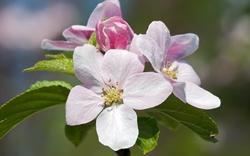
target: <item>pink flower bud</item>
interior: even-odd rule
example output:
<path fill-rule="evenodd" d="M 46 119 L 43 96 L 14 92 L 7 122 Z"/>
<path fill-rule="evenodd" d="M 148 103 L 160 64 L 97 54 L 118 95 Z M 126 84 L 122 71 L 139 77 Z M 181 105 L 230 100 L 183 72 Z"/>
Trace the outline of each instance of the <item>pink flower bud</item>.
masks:
<path fill-rule="evenodd" d="M 110 49 L 127 49 L 132 40 L 134 34 L 127 22 L 120 17 L 116 16 L 114 16 L 98 23 L 96 29 L 96 33 L 97 41 L 99 45 L 101 50 L 104 51 L 104 52 L 109 50 Z"/>

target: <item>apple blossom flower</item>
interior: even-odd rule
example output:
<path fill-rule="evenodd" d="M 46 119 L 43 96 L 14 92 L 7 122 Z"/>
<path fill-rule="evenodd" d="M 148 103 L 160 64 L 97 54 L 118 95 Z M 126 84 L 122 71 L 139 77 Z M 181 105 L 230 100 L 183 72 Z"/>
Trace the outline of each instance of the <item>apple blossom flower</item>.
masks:
<path fill-rule="evenodd" d="M 104 52 L 109 50 L 110 49 L 127 49 L 129 46 L 133 38 L 133 34 L 134 34 L 131 28 L 127 22 L 120 17 L 116 16 L 115 16 L 108 19 L 104 20 L 98 22 L 96 29 L 96 36 L 98 44 L 101 50 L 104 51 Z"/>
<path fill-rule="evenodd" d="M 135 110 L 141 110 L 154 107 L 162 103 L 172 92 L 172 85 L 167 81 L 165 81 L 164 77 L 154 72 L 143 72 L 144 66 L 138 59 L 137 55 L 126 50 L 120 50 L 114 49 L 110 50 L 103 56 L 93 45 L 85 44 L 84 46 L 75 48 L 73 58 L 76 77 L 84 84 L 76 86 L 71 90 L 66 103 L 66 121 L 68 125 L 78 125 L 90 122 L 96 118 L 96 128 L 99 140 L 103 144 L 116 151 L 120 149 L 131 148 L 135 143 L 138 136 L 137 116 Z"/>
<path fill-rule="evenodd" d="M 80 25 L 74 25 L 70 27 L 63 31 L 63 37 L 67 40 L 65 41 L 54 41 L 46 39 L 42 41 L 41 45 L 42 49 L 49 50 L 55 50 L 70 51 L 74 51 L 74 50 L 77 46 L 81 46 L 87 43 L 91 36 L 94 31 L 95 33 L 95 28 L 97 24 L 100 20 L 106 19 L 115 16 L 122 16 L 119 0 L 106 0 L 103 2 L 98 4 L 94 10 L 91 14 L 89 18 L 86 26 Z"/>
<path fill-rule="evenodd" d="M 201 109 L 211 109 L 216 108 L 220 106 L 220 99 L 211 93 L 207 91 L 200 87 L 200 79 L 192 67 L 186 62 L 182 60 L 185 57 L 190 55 L 198 49 L 199 39 L 197 35 L 191 33 L 173 36 L 170 36 L 170 32 L 163 22 L 159 21 L 155 21 L 150 24 L 148 29 L 145 35 L 141 35 L 135 36 L 133 40 L 131 45 L 131 49 L 134 49 L 137 53 L 139 52 L 146 57 L 151 64 L 155 71 L 165 76 L 166 81 L 172 82 L 173 90 L 173 94 L 177 97 L 184 102 Z"/>

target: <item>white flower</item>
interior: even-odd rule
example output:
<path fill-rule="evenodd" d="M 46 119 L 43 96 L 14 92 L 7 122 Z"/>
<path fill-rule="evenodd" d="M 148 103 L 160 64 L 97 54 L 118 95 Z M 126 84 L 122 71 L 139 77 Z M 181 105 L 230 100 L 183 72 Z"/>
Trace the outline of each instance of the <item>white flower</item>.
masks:
<path fill-rule="evenodd" d="M 172 87 L 170 83 L 165 80 L 163 76 L 152 72 L 147 72 L 143 73 L 144 66 L 138 59 L 137 55 L 125 50 L 108 50 L 104 56 L 92 45 L 87 44 L 82 47 L 76 47 L 73 58 L 75 72 L 77 77 L 83 84 L 75 87 L 71 90 L 66 103 L 66 120 L 68 125 L 78 125 L 90 122 L 97 117 L 96 124 L 96 128 L 98 136 L 100 142 L 116 151 L 120 149 L 129 148 L 133 146 L 137 140 L 138 134 L 137 116 L 135 110 L 141 110 L 154 107 L 162 103 L 172 92 Z"/>
<path fill-rule="evenodd" d="M 197 35 L 191 33 L 173 36 L 170 36 L 170 32 L 163 22 L 159 21 L 155 21 L 150 24 L 148 29 L 146 35 L 141 35 L 135 36 L 131 44 L 131 51 L 144 56 L 152 65 L 155 71 L 166 77 L 166 81 L 170 81 L 173 87 L 173 91 L 174 95 L 184 102 L 185 102 L 195 107 L 203 109 L 211 109 L 219 107 L 221 102 L 219 98 L 207 91 L 199 87 L 200 83 L 200 80 L 197 74 L 189 64 L 182 60 L 185 57 L 191 54 L 198 49 L 199 39 Z"/>

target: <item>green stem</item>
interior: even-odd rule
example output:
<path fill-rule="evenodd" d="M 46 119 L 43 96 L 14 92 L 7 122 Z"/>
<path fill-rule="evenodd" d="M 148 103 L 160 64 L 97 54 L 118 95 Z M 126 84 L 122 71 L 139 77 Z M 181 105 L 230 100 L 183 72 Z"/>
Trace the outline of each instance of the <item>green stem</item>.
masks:
<path fill-rule="evenodd" d="M 131 156 L 131 154 L 130 149 L 122 149 L 118 151 L 116 151 L 117 155 L 118 156 Z"/>

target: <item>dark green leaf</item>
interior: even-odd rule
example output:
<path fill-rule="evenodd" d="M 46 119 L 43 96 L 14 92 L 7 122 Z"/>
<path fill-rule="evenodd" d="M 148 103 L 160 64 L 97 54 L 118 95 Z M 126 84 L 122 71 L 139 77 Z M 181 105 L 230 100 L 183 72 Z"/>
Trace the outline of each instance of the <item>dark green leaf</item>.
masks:
<path fill-rule="evenodd" d="M 193 107 L 189 105 L 182 102 L 175 97 L 171 96 L 166 101 L 166 102 L 159 106 L 154 109 L 149 110 L 149 114 L 155 116 L 154 114 L 161 115 L 165 115 L 161 117 L 164 117 L 173 119 L 176 121 L 192 130 L 192 131 L 196 133 L 204 139 L 211 142 L 217 142 L 217 140 L 215 137 L 218 133 L 218 129 L 216 124 L 214 120 L 208 114 L 201 110 Z"/>
<path fill-rule="evenodd" d="M 148 111 L 148 113 L 149 115 L 154 117 L 159 123 L 160 124 L 170 129 L 171 130 L 175 130 L 179 127 L 180 123 L 180 122 L 175 119 L 167 114 L 159 111 Z"/>
<path fill-rule="evenodd" d="M 138 118 L 139 136 L 136 143 L 141 150 L 142 150 L 144 154 L 146 154 L 152 151 L 157 145 L 158 140 L 160 132 L 158 126 L 157 127 L 157 122 L 154 118 L 150 117 L 140 117 Z"/>
<path fill-rule="evenodd" d="M 65 134 L 68 139 L 76 146 L 78 146 L 82 141 L 86 135 L 89 129 L 93 127 L 93 124 L 86 124 L 82 125 L 74 126 L 65 125 Z"/>
<path fill-rule="evenodd" d="M 11 99 L 11 100 L 0 106 L 0 139 L 19 123 L 31 115 L 39 111 L 49 107 L 61 104 L 64 104 L 67 98 L 69 92 L 71 88 L 71 85 L 65 82 L 61 81 L 40 81 L 42 82 L 38 82 L 31 86 L 28 90 L 21 94 Z"/>
<path fill-rule="evenodd" d="M 73 61 L 72 58 L 67 57 L 63 54 L 60 54 L 56 55 L 46 55 L 47 58 L 51 58 L 48 60 L 43 60 L 38 62 L 33 66 L 23 70 L 26 72 L 42 71 L 53 72 L 57 72 L 69 74 L 73 75 L 74 73 L 73 65 Z"/>

